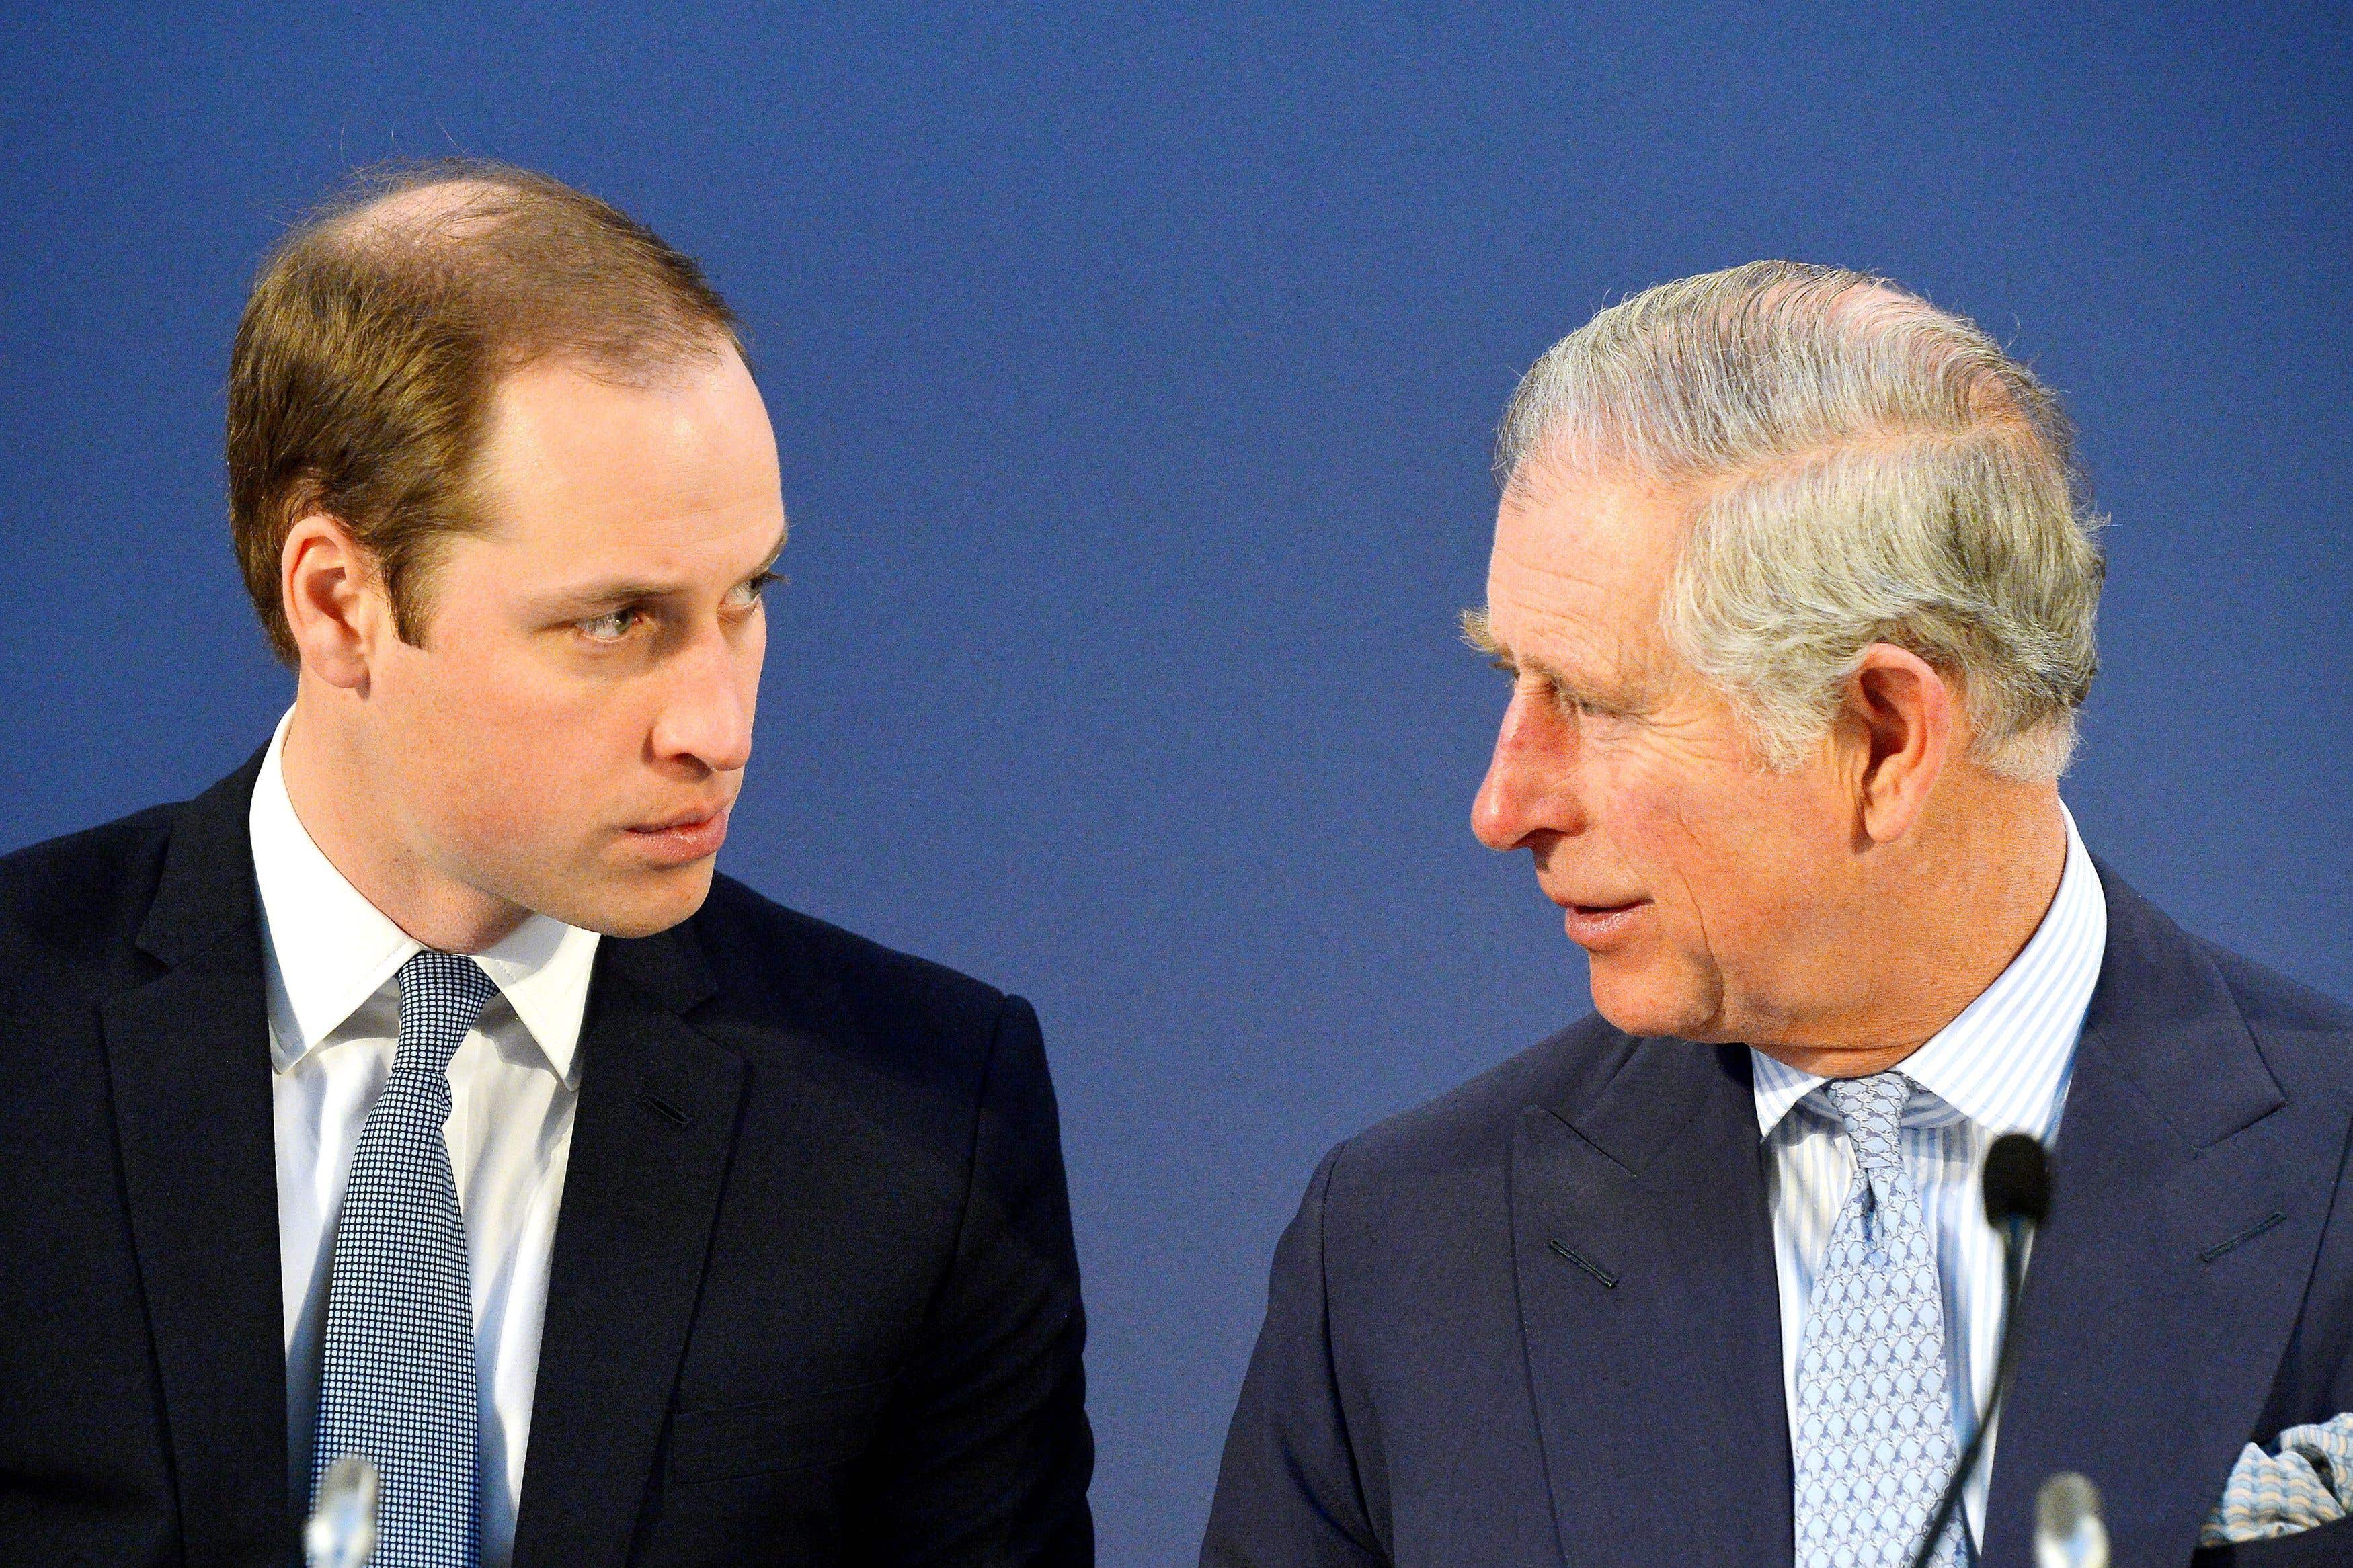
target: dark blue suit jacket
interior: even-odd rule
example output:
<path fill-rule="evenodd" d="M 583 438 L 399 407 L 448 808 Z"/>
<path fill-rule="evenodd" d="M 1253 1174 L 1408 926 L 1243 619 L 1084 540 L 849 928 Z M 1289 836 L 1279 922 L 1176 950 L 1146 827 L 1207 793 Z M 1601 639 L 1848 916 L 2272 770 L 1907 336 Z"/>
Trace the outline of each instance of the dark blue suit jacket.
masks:
<path fill-rule="evenodd" d="M 554 1254 L 514 1558 L 517 1568 L 842 1563 L 1084 1568 L 1092 1559 L 1080 1301 L 1052 1094 L 1034 1015 L 1020 1000 L 780 908 L 723 876 L 693 919 L 657 936 L 600 942 L 580 1039 L 581 1092 Z M 246 822 L 259 758 L 200 798 L 0 858 L 0 1563 L 273 1568 L 300 1559 L 288 1476 L 281 1282 L 261 934 Z"/>
<path fill-rule="evenodd" d="M 1434 1103 L 1372 1129 L 1326 1156 L 1276 1255 L 1268 1312 L 1227 1446 L 1202 1561 L 1210 1568 L 1513 1568 L 1789 1563 L 1794 1532 L 1774 1256 L 1746 1049 L 1631 1038 L 1590 1017 Z M 2103 867 L 2109 921 L 2106 954 L 2084 1030 L 2055 1158 L 2055 1209 L 2033 1252 L 2021 1310 L 2021 1368 L 1996 1446 L 1984 1562 L 2007 1568 L 2031 1564 L 2033 1496 L 2052 1471 L 2081 1470 L 2100 1486 L 2119 1568 L 2186 1564 L 2242 1444 L 2353 1409 L 2353 1215 L 2339 1206 L 2353 1109 L 2353 1011 L 2184 932 Z M 2240 1563 L 2353 1563 L 2353 1525 L 2237 1552 Z"/>

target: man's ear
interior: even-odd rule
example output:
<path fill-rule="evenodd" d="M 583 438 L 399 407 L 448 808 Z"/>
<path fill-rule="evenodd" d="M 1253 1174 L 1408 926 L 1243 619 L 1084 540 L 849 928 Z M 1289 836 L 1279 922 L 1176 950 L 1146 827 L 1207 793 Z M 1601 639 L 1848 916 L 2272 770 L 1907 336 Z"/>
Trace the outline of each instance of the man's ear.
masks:
<path fill-rule="evenodd" d="M 1916 821 L 1956 743 L 1956 703 L 1954 690 L 1941 673 L 1915 654 L 1889 643 L 1869 645 L 1845 686 L 1837 727 L 1850 744 L 1858 830 L 1873 843 L 1890 843 L 1903 837 Z"/>
<path fill-rule="evenodd" d="M 313 511 L 298 519 L 290 530 L 280 553 L 281 605 L 304 669 L 331 685 L 366 693 L 370 661 L 382 638 L 391 631 L 389 610 L 375 560 L 336 517 Z"/>

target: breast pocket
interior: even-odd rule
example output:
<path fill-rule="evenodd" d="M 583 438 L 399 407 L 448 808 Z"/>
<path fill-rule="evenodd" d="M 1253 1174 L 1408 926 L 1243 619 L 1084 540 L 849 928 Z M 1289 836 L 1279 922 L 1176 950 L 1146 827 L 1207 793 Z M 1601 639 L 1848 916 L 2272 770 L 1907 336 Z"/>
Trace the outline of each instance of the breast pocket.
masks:
<path fill-rule="evenodd" d="M 2193 1568 L 2340 1568 L 2353 1561 L 2353 1518 L 2346 1518 L 2313 1530 L 2262 1541 L 2200 1549 L 2192 1558 Z"/>
<path fill-rule="evenodd" d="M 673 1484 L 689 1484 L 793 1470 L 848 1460 L 864 1450 L 895 1380 L 886 1378 L 839 1389 L 798 1396 L 676 1412 L 673 1416 L 667 1474 Z"/>

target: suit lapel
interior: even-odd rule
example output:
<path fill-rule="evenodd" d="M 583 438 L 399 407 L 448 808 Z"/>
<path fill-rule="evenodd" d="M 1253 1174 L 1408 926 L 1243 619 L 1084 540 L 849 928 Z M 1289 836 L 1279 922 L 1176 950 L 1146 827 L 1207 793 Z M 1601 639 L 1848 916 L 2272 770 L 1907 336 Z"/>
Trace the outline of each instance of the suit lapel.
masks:
<path fill-rule="evenodd" d="M 159 975 L 105 1002 L 102 1020 L 125 1195 L 146 1300 L 175 1477 L 185 1558 L 192 1563 L 284 1563 L 296 1545 L 288 1488 L 284 1342 L 269 1048 L 260 940 L 246 813 L 259 757 L 185 808 L 170 840 L 157 892 L 136 942 L 165 968 Z"/>
<path fill-rule="evenodd" d="M 1514 1267 L 1545 1461 L 1564 1559 L 1580 1563 L 1788 1561 L 1792 1545 L 1788 1446 L 1780 1363 L 1778 1287 L 1746 1049 L 1663 1041 L 1627 1042 L 1620 1068 L 1588 1105 L 1530 1106 L 1516 1125 L 1511 1167 Z"/>
<path fill-rule="evenodd" d="M 2110 923 L 2101 977 L 2085 1021 L 2055 1154 L 2053 1216 L 2035 1243 L 2020 1317 L 2021 1370 L 1998 1439 L 1988 1520 L 1989 1562 L 2030 1562 L 2033 1494 L 2052 1472 L 2078 1469 L 2100 1487 L 2118 1563 L 2187 1562 L 2200 1524 L 2258 1417 L 2291 1332 L 2314 1260 L 2347 1133 L 2343 1107 L 2289 1103 L 2264 1063 L 2220 971 L 2170 921 L 2102 868 Z"/>
<path fill-rule="evenodd" d="M 513 1562 L 521 1568 L 596 1568 L 624 1562 L 645 1497 L 666 1412 L 683 1352 L 733 1140 L 746 1069 L 744 1060 L 691 1028 L 681 1016 L 715 988 L 691 931 L 681 927 L 653 938 L 603 942 L 582 1037 L 581 1092 L 554 1245 Z"/>
<path fill-rule="evenodd" d="M 127 1206 L 150 1318 L 188 1562 L 282 1564 L 297 1552 L 297 1513 L 288 1496 L 284 1332 L 269 1036 L 260 928 L 247 817 L 261 754 L 183 810 L 137 946 L 158 963 L 155 976 L 107 1000 L 102 1020 Z M 692 1310 L 744 1089 L 744 1061 L 694 1031 L 681 1016 L 715 989 L 694 937 L 684 927 L 649 939 L 603 942 L 582 1036 L 582 1088 L 551 1273 L 515 1563 L 566 1565 L 620 1563 L 638 1512 Z"/>

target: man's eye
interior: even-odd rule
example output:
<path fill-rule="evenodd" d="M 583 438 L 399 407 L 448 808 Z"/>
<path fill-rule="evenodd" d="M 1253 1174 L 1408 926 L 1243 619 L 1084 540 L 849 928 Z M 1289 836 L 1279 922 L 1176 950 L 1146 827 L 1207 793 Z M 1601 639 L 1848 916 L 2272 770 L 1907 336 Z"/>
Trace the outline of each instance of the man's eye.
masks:
<path fill-rule="evenodd" d="M 593 642 L 609 643 L 620 641 L 642 616 L 642 612 L 633 607 L 624 607 L 576 624 L 583 637 Z"/>
<path fill-rule="evenodd" d="M 733 608 L 747 609 L 763 598 L 765 588 L 777 580 L 777 574 L 764 572 L 732 589 L 727 596 L 729 605 Z"/>

